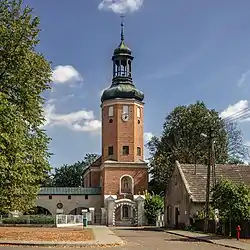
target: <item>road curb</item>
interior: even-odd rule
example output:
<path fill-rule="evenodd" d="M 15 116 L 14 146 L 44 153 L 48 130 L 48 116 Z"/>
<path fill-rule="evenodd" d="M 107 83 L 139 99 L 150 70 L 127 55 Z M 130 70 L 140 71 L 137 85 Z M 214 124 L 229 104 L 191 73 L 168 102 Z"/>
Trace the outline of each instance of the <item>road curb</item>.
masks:
<path fill-rule="evenodd" d="M 193 236 L 188 236 L 180 233 L 168 231 L 166 230 L 164 230 L 164 232 L 174 235 L 185 237 L 192 239 L 194 239 L 198 241 L 201 241 L 217 245 L 222 246 L 229 248 L 240 250 L 245 250 L 245 248 L 242 248 L 229 245 L 216 242 L 213 241 L 208 239 L 205 239 Z"/>
<path fill-rule="evenodd" d="M 124 243 L 122 240 L 108 243 L 106 243 L 98 241 L 94 241 L 78 242 L 45 242 L 47 241 L 42 242 L 14 241 L 1 240 L 0 242 L 0 246 L 3 245 L 22 246 L 35 246 L 40 247 L 63 247 L 61 246 L 68 247 L 85 247 L 96 246 L 100 247 L 105 246 L 117 246 L 124 245 Z"/>

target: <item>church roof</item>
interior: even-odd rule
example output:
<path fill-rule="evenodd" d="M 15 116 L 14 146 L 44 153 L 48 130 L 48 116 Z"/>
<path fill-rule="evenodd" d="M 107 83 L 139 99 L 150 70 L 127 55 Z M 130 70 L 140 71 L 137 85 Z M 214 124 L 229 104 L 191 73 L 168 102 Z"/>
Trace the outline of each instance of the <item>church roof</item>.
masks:
<path fill-rule="evenodd" d="M 132 84 L 117 84 L 119 85 L 111 86 L 111 87 L 104 90 L 102 95 L 101 100 L 102 102 L 106 100 L 118 98 L 122 98 L 135 99 L 139 101 L 143 101 L 144 97 L 144 93 L 139 90 Z"/>
<path fill-rule="evenodd" d="M 114 51 L 114 56 L 122 54 L 126 54 L 131 55 L 132 52 L 126 44 L 125 45 L 124 38 L 124 28 L 123 17 L 125 16 L 121 16 L 122 20 L 121 18 L 121 41 L 119 45 Z"/>
<path fill-rule="evenodd" d="M 131 55 L 132 53 L 131 49 L 125 44 L 124 40 L 122 40 L 119 45 L 114 51 L 114 55 L 123 54 L 127 54 Z"/>
<path fill-rule="evenodd" d="M 102 156 L 100 156 L 88 167 L 93 166 L 100 166 L 102 163 Z"/>
<path fill-rule="evenodd" d="M 132 64 L 133 58 L 131 49 L 125 44 L 124 39 L 124 24 L 122 20 L 121 25 L 121 40 L 119 45 L 114 51 L 112 59 L 113 63 L 113 76 L 112 83 L 110 87 L 104 90 L 101 98 L 101 102 L 112 99 L 122 98 L 127 99 L 135 99 L 139 101 L 143 101 L 145 95 L 141 91 L 137 89 L 133 83 L 132 76 Z"/>
<path fill-rule="evenodd" d="M 207 166 L 205 165 L 197 164 L 196 166 L 193 164 L 183 164 L 177 163 L 178 168 L 181 176 L 186 187 L 187 191 L 191 196 L 193 202 L 205 202 L 206 193 L 207 171 Z M 216 169 L 215 174 L 217 183 L 221 179 L 229 179 L 234 183 L 238 183 L 242 182 L 246 184 L 250 185 L 250 166 L 246 165 L 234 165 L 220 164 L 216 164 Z M 211 180 L 210 184 L 212 189 L 213 177 L 211 171 Z"/>

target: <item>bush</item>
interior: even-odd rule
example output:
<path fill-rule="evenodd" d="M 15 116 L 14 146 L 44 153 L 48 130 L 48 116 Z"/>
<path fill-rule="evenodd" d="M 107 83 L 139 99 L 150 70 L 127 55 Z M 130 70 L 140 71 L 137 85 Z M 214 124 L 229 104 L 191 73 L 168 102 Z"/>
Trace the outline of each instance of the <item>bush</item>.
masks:
<path fill-rule="evenodd" d="M 27 216 L 15 217 L 3 218 L 2 221 L 3 224 L 40 224 L 44 225 L 49 224 L 55 224 L 55 218 L 51 216 L 35 215 L 25 215 Z"/>
<path fill-rule="evenodd" d="M 161 196 L 157 195 L 152 195 L 148 193 L 146 193 L 145 196 L 145 201 L 144 206 L 145 210 L 145 214 L 148 220 L 149 224 L 155 224 L 158 215 L 163 212 L 164 206 L 164 200 Z"/>
<path fill-rule="evenodd" d="M 250 187 L 243 183 L 236 183 L 226 179 L 221 179 L 212 190 L 212 196 L 213 200 L 212 205 L 214 209 L 219 209 L 219 216 L 222 221 L 229 221 L 233 220 L 235 221 L 248 220 L 250 217 Z"/>

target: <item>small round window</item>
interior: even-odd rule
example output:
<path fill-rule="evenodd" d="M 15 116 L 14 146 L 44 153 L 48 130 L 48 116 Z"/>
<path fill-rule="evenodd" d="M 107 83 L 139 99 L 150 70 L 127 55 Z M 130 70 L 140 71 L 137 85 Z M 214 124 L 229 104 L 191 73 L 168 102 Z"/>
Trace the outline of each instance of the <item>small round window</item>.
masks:
<path fill-rule="evenodd" d="M 58 209 L 62 209 L 63 208 L 63 204 L 62 203 L 58 203 L 57 206 Z"/>

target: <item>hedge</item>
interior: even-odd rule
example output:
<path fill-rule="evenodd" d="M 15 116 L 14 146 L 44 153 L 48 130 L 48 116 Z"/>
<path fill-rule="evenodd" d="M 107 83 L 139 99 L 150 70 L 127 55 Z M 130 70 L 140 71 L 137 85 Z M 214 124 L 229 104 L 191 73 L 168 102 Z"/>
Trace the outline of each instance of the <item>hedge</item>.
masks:
<path fill-rule="evenodd" d="M 3 218 L 2 221 L 3 224 L 39 224 L 43 225 L 48 224 L 55 224 L 55 218 L 51 216 L 33 215 L 25 215 L 27 216 L 13 217 Z"/>

